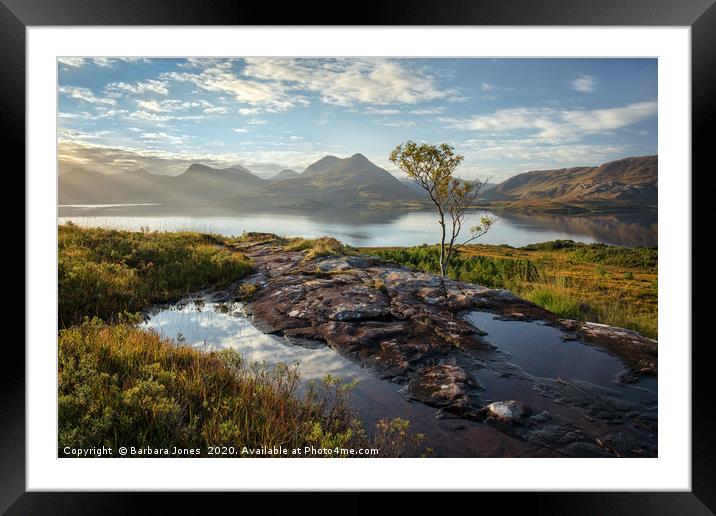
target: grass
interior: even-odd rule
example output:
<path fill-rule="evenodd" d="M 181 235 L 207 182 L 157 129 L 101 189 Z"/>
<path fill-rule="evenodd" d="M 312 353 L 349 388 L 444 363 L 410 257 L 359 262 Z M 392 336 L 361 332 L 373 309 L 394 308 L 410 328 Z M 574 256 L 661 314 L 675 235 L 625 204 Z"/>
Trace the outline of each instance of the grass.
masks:
<path fill-rule="evenodd" d="M 598 244 L 584 244 L 565 239 L 515 248 L 505 245 L 474 245 L 463 248 L 448 269 L 448 275 L 453 278 L 494 288 L 505 288 L 553 312 L 561 317 L 592 321 L 632 329 L 652 338 L 658 337 L 658 250 L 651 248 L 628 248 Z M 408 248 L 365 248 L 360 251 L 379 256 L 427 272 L 435 273 L 439 272 L 437 247 L 424 245 Z"/>
<path fill-rule="evenodd" d="M 316 258 L 328 256 L 342 256 L 351 252 L 349 248 L 336 239 L 331 237 L 323 237 L 315 239 L 299 238 L 289 239 L 282 248 L 287 251 L 306 251 L 305 261 L 309 261 Z"/>
<path fill-rule="evenodd" d="M 367 435 L 348 407 L 349 386 L 331 377 L 325 378 L 321 385 L 311 385 L 304 396 L 295 395 L 300 376 L 294 366 L 280 366 L 274 369 L 245 363 L 235 351 L 205 353 L 186 346 L 178 346 L 154 332 L 139 329 L 129 323 L 107 325 L 95 319 L 61 331 L 59 337 L 59 449 L 61 454 L 64 447 L 111 447 L 116 456 L 118 446 L 162 448 L 202 448 L 205 454 L 209 446 L 304 448 L 378 448 L 381 456 L 401 456 L 417 446 L 422 436 L 407 436 L 408 423 L 404 420 L 380 421 L 373 436 Z"/>
<path fill-rule="evenodd" d="M 186 232 L 134 232 L 92 228 L 83 228 L 73 225 L 61 225 L 58 230 L 58 285 L 59 289 L 58 316 L 61 328 L 78 323 L 86 316 L 96 316 L 108 321 L 115 320 L 119 314 L 143 310 L 155 304 L 174 301 L 207 285 L 221 286 L 237 280 L 252 272 L 251 261 L 241 254 L 228 249 L 224 246 L 230 238 Z"/>
<path fill-rule="evenodd" d="M 221 286 L 235 281 L 252 272 L 251 261 L 228 247 L 235 239 L 195 233 L 134 232 L 81 228 L 71 224 L 59 227 L 59 302 L 58 376 L 59 452 L 62 457 L 64 447 L 79 448 L 110 447 L 116 457 L 119 445 L 141 448 L 200 448 L 205 455 L 209 446 L 311 448 L 320 449 L 377 448 L 380 456 L 416 455 L 422 435 L 408 433 L 410 423 L 403 419 L 381 420 L 369 436 L 348 406 L 351 385 L 329 376 L 319 384 L 311 384 L 301 396 L 297 392 L 300 378 L 296 367 L 283 365 L 273 368 L 245 363 L 236 352 L 205 353 L 160 337 L 157 333 L 138 328 L 139 311 L 158 303 L 175 301 L 204 286 Z M 317 239 L 305 248 L 313 256 L 344 252 L 342 246 L 335 239 Z M 245 284 L 240 291 L 241 299 L 251 299 L 257 287 Z M 238 238 L 267 238 L 260 234 Z"/>

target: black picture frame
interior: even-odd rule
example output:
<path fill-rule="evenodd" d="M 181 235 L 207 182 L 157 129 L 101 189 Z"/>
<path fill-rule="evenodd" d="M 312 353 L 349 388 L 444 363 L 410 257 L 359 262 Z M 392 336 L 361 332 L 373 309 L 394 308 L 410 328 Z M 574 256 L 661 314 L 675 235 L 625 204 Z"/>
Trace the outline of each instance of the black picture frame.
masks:
<path fill-rule="evenodd" d="M 15 158 L 12 174 L 24 169 L 26 27 L 31 26 L 138 25 L 332 25 L 384 25 L 514 25 L 691 26 L 692 41 L 692 182 L 695 170 L 706 174 L 713 145 L 707 130 L 716 118 L 716 7 L 713 0 L 477 0 L 401 0 L 365 1 L 350 12 L 333 5 L 216 0 L 211 3 L 193 0 L 0 0 L 0 124 L 3 128 L 5 156 Z M 692 347 L 692 492 L 593 493 L 509 493 L 510 510 L 523 505 L 529 510 L 552 514 L 572 513 L 587 514 L 711 514 L 716 510 L 715 431 L 708 355 L 709 341 Z M 163 512 L 170 512 L 172 504 L 185 510 L 200 502 L 206 508 L 207 495 L 202 500 L 190 499 L 186 494 L 25 492 L 25 358 L 23 349 L 6 342 L 4 369 L 0 377 L 0 510 L 12 514 L 108 514 L 151 511 L 150 497 L 159 496 Z M 379 504 L 387 510 L 399 508 L 384 501 L 374 502 L 372 494 L 353 494 L 354 500 L 343 510 L 364 513 Z M 480 507 L 489 502 L 506 494 L 480 493 Z M 229 495 L 213 493 L 211 502 L 222 501 Z M 308 506 L 313 505 L 308 495 L 300 495 Z M 273 498 L 280 502 L 283 496 Z"/>

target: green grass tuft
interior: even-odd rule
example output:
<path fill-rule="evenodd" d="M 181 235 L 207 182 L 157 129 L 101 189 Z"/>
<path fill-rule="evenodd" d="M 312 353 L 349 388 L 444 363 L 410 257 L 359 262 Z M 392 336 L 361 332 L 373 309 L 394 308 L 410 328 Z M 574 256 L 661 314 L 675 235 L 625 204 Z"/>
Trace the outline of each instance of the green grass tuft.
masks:
<path fill-rule="evenodd" d="M 184 232 L 132 232 L 64 225 L 58 227 L 58 284 L 59 288 L 58 317 L 61 328 L 81 322 L 84 316 L 97 316 L 107 321 L 116 320 L 118 314 L 143 310 L 155 304 L 174 301 L 207 285 L 221 286 L 240 279 L 251 272 L 252 266 L 248 258 L 223 246 L 224 240 L 219 236 Z"/>
<path fill-rule="evenodd" d="M 295 395 L 299 377 L 296 367 L 281 365 L 273 369 L 254 364 L 247 364 L 233 351 L 205 353 L 186 346 L 179 346 L 153 332 L 125 324 L 107 325 L 96 319 L 88 320 L 82 324 L 59 332 L 59 449 L 61 454 L 64 447 L 111 447 L 116 452 L 118 446 L 162 448 L 224 446 L 257 448 L 263 446 L 334 448 L 339 447 L 379 447 L 380 456 L 402 456 L 419 444 L 419 438 L 405 438 L 407 429 L 398 421 L 380 421 L 374 436 L 369 438 L 348 406 L 351 385 L 327 377 L 320 385 L 312 385 L 304 396 Z"/>

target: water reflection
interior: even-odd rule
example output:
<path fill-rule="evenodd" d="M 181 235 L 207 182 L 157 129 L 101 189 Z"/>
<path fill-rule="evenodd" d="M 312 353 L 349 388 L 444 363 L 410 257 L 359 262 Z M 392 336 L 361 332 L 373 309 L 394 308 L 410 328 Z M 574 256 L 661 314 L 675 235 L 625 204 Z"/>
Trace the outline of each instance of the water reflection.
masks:
<path fill-rule="evenodd" d="M 501 350 L 510 354 L 510 359 L 530 375 L 547 378 L 561 378 L 567 380 L 580 380 L 611 388 L 624 368 L 619 359 L 595 347 L 587 345 L 579 341 L 566 341 L 561 338 L 564 334 L 557 328 L 526 322 L 497 320 L 493 314 L 482 312 L 472 312 L 467 317 L 470 322 L 488 334 L 485 338 Z"/>
<path fill-rule="evenodd" d="M 225 235 L 239 235 L 245 231 L 270 232 L 285 236 L 315 237 L 329 235 L 353 246 L 409 246 L 424 243 L 435 243 L 438 236 L 435 213 L 430 211 L 368 210 L 335 210 L 264 212 L 216 212 L 208 208 L 159 205 L 146 206 L 76 207 L 59 207 L 60 223 L 70 221 L 83 225 L 137 230 L 144 227 L 154 230 L 176 231 L 187 230 L 218 233 Z M 657 215 L 656 211 L 603 215 L 561 215 L 504 213 L 496 214 L 484 211 L 471 214 L 465 224 L 465 228 L 478 222 L 480 217 L 489 214 L 497 217 L 497 222 L 489 233 L 480 239 L 480 243 L 507 244 L 516 247 L 549 240 L 568 239 L 589 243 L 598 242 L 629 246 L 657 246 Z"/>
<path fill-rule="evenodd" d="M 399 417 L 409 419 L 413 431 L 425 434 L 424 446 L 432 448 L 436 457 L 469 457 L 556 456 L 556 452 L 548 448 L 532 446 L 490 426 L 463 419 L 438 419 L 437 410 L 417 402 L 411 402 L 401 393 L 398 384 L 380 380 L 377 376 L 327 347 L 310 348 L 293 345 L 280 337 L 265 334 L 255 328 L 243 313 L 240 304 L 217 304 L 208 298 L 163 308 L 151 313 L 142 326 L 156 331 L 180 344 L 207 351 L 230 348 L 238 351 L 246 361 L 263 363 L 271 367 L 281 363 L 297 363 L 301 379 L 299 393 L 304 392 L 308 381 L 322 379 L 327 373 L 347 381 L 357 380 L 358 384 L 351 394 L 351 405 L 370 434 L 380 419 Z M 492 314 L 476 312 L 467 315 L 468 319 L 481 329 L 488 332 L 486 338 L 525 372 L 526 376 L 505 376 L 467 361 L 461 365 L 472 372 L 484 389 L 479 392 L 483 402 L 511 399 L 521 399 L 537 411 L 546 410 L 564 417 L 593 435 L 605 435 L 616 431 L 613 423 L 586 420 L 583 411 L 577 407 L 560 404 L 538 393 L 534 384 L 542 378 L 561 378 L 575 383 L 588 382 L 605 395 L 632 401 L 655 412 L 657 408 L 656 380 L 645 381 L 635 385 L 618 384 L 613 382 L 623 366 L 616 357 L 580 342 L 564 342 L 558 329 L 529 323 L 495 320 Z M 618 424 L 619 431 L 637 435 L 633 429 Z"/>
<path fill-rule="evenodd" d="M 165 336 L 203 350 L 234 349 L 241 353 L 245 360 L 263 362 L 270 367 L 279 363 L 298 363 L 302 381 L 299 393 L 304 390 L 308 381 L 318 379 L 330 374 L 347 381 L 358 380 L 358 384 L 351 394 L 351 406 L 362 421 L 368 433 L 372 433 L 378 420 L 400 417 L 410 420 L 411 431 L 425 434 L 424 446 L 432 449 L 431 457 L 481 457 L 554 456 L 554 452 L 548 449 L 535 449 L 486 425 L 464 420 L 444 420 L 436 418 L 437 410 L 417 402 L 411 402 L 400 393 L 398 385 L 382 380 L 327 347 L 312 349 L 291 345 L 280 338 L 264 334 L 255 328 L 242 313 L 238 305 L 227 310 L 221 305 L 210 302 L 192 302 L 162 309 L 152 313 L 142 327 L 152 329 Z"/>
<path fill-rule="evenodd" d="M 197 304 L 193 302 L 183 306 L 173 307 L 160 311 L 153 315 L 142 326 L 153 329 L 162 335 L 205 351 L 213 351 L 228 348 L 238 351 L 247 361 L 265 363 L 270 366 L 280 363 L 299 363 L 303 380 L 319 379 L 329 374 L 338 376 L 346 380 L 365 379 L 366 373 L 327 347 L 312 349 L 289 345 L 277 337 L 264 334 L 257 329 L 242 315 L 240 305 L 225 310 L 225 306 L 214 303 Z"/>

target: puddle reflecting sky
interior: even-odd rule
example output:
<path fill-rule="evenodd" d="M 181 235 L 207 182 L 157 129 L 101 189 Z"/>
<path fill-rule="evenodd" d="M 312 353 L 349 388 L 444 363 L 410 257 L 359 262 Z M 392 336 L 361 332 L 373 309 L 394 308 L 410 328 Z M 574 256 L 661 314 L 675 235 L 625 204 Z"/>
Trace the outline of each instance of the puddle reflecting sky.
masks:
<path fill-rule="evenodd" d="M 512 361 L 526 372 L 534 376 L 549 378 L 561 378 L 567 380 L 581 380 L 604 386 L 612 386 L 617 376 L 624 368 L 619 359 L 597 348 L 578 341 L 562 341 L 563 332 L 556 328 L 528 322 L 496 320 L 494 314 L 482 312 L 473 312 L 466 316 L 472 324 L 489 334 L 484 338 L 502 351 L 510 353 Z"/>
<path fill-rule="evenodd" d="M 233 312 L 224 312 L 220 310 L 220 304 L 208 303 L 201 305 L 190 303 L 184 306 L 167 308 L 154 314 L 143 325 L 177 341 L 184 340 L 185 345 L 190 345 L 206 351 L 229 348 L 239 351 L 246 360 L 252 362 L 264 362 L 269 365 L 280 363 L 300 363 L 300 369 L 303 380 L 318 379 L 328 374 L 335 375 L 349 381 L 355 378 L 363 379 L 367 374 L 354 364 L 328 348 L 311 349 L 288 345 L 280 338 L 265 334 L 256 329 L 241 312 L 238 304 Z"/>
<path fill-rule="evenodd" d="M 280 337 L 265 334 L 255 328 L 243 313 L 239 304 L 226 305 L 210 302 L 191 302 L 161 309 L 153 313 L 142 325 L 178 342 L 208 351 L 226 348 L 237 350 L 247 361 L 264 363 L 270 366 L 280 363 L 298 363 L 302 382 L 299 393 L 303 391 L 308 380 L 319 380 L 328 373 L 345 381 L 359 380 L 351 395 L 351 405 L 370 433 L 379 419 L 401 417 L 409 419 L 413 431 L 426 434 L 424 445 L 434 449 L 433 457 L 550 456 L 555 453 L 545 448 L 533 448 L 486 425 L 464 420 L 455 421 L 436 419 L 437 410 L 421 403 L 409 401 L 400 391 L 400 386 L 384 380 L 327 347 L 312 349 L 290 344 Z M 612 390 L 619 396 L 657 407 L 656 380 L 645 380 L 636 385 L 622 385 L 614 382 L 623 365 L 617 358 L 597 348 L 579 342 L 562 340 L 560 331 L 551 327 L 519 322 L 495 320 L 493 314 L 475 312 L 466 316 L 473 324 L 488 333 L 485 339 L 511 355 L 510 360 L 531 376 L 590 382 Z M 485 388 L 479 396 L 486 402 L 508 399 L 521 399 L 536 409 L 554 411 L 581 426 L 586 424 L 581 412 L 574 408 L 556 405 L 552 400 L 539 396 L 531 379 L 503 378 L 489 370 L 476 368 L 472 372 Z M 589 423 L 590 430 L 602 433 L 610 430 L 601 424 Z"/>

